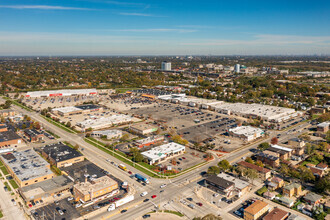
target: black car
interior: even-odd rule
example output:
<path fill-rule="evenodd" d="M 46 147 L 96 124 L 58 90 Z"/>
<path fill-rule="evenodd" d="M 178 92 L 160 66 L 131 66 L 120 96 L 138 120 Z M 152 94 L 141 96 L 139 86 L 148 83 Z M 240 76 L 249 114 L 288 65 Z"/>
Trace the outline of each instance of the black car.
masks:
<path fill-rule="evenodd" d="M 146 214 L 142 216 L 144 219 L 151 217 L 151 215 L 150 214 Z"/>
<path fill-rule="evenodd" d="M 120 212 L 123 213 L 127 212 L 127 209 L 125 209 Z"/>
<path fill-rule="evenodd" d="M 150 199 L 147 199 L 143 200 L 143 202 L 148 202 L 149 200 Z"/>
<path fill-rule="evenodd" d="M 187 198 L 187 200 L 192 201 L 194 199 L 190 198 Z"/>

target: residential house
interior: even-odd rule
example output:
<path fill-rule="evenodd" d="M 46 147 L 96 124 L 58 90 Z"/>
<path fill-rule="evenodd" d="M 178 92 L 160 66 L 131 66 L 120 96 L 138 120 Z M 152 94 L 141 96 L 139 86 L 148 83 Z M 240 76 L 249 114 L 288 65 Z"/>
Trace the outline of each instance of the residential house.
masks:
<path fill-rule="evenodd" d="M 243 168 L 247 168 L 255 170 L 258 172 L 260 178 L 267 179 L 271 177 L 271 170 L 268 169 L 263 167 L 260 167 L 254 164 L 249 163 L 245 161 L 241 161 L 237 163 L 237 165 L 243 167 Z"/>
<path fill-rule="evenodd" d="M 294 196 L 299 196 L 301 194 L 302 190 L 302 188 L 300 184 L 296 183 L 292 183 L 290 184 L 289 184 L 283 187 L 283 195 L 288 197 L 290 198 Z"/>
<path fill-rule="evenodd" d="M 279 188 L 283 187 L 284 183 L 284 180 L 278 177 L 273 177 L 268 183 L 268 185 L 267 183 L 269 189 L 273 191 Z"/>
<path fill-rule="evenodd" d="M 263 151 L 265 152 L 261 152 L 257 154 L 256 155 L 257 159 L 261 161 L 265 164 L 270 165 L 272 167 L 278 167 L 280 164 L 280 155 L 277 153 L 267 150 Z"/>
<path fill-rule="evenodd" d="M 269 200 L 273 200 L 275 198 L 276 194 L 268 191 L 264 193 L 263 192 L 263 197 Z"/>
<path fill-rule="evenodd" d="M 269 209 L 269 205 L 267 203 L 260 200 L 258 200 L 246 208 L 244 210 L 244 220 L 256 220 L 260 218 L 267 213 Z"/>
<path fill-rule="evenodd" d="M 281 197 L 280 196 L 279 200 L 281 203 L 288 207 L 292 207 L 294 204 L 294 200 L 289 198 L 285 196 Z"/>
<path fill-rule="evenodd" d="M 289 213 L 283 210 L 276 207 L 264 217 L 263 216 L 263 220 L 285 220 L 289 215 Z"/>
<path fill-rule="evenodd" d="M 293 154 L 297 156 L 300 156 L 304 154 L 304 150 L 305 144 L 304 140 L 299 138 L 291 138 L 293 139 L 289 139 L 288 144 L 294 149 Z"/>
<path fill-rule="evenodd" d="M 322 196 L 312 192 L 309 193 L 303 197 L 307 204 L 308 203 L 310 205 L 314 206 L 320 204 L 322 197 Z"/>

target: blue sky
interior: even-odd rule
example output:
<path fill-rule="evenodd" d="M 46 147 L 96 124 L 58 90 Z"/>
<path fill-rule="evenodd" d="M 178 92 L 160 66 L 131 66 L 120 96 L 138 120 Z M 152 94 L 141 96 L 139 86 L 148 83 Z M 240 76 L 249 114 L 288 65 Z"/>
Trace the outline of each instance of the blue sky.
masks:
<path fill-rule="evenodd" d="M 303 54 L 330 54 L 330 1 L 326 0 L 307 1 L 303 0 L 238 0 L 234 1 L 214 0 L 195 1 L 191 0 L 49 0 L 0 0 L 0 55 L 193 55 L 197 54 L 228 55 L 236 54 L 249 55 L 263 55 L 282 54 L 286 55 Z"/>

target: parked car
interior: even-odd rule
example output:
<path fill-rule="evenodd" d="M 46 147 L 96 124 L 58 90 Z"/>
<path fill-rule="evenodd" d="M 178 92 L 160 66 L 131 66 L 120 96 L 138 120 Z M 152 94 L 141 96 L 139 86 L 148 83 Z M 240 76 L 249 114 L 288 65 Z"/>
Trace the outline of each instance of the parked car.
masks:
<path fill-rule="evenodd" d="M 152 195 L 151 198 L 156 198 L 157 196 L 156 195 Z"/>

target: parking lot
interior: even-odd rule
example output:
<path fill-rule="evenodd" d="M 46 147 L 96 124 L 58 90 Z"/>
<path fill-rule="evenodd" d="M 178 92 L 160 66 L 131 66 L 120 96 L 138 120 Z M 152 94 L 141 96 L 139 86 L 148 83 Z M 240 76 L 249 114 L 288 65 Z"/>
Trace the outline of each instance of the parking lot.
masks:
<path fill-rule="evenodd" d="M 179 171 L 183 171 L 184 170 L 200 163 L 204 162 L 203 156 L 206 154 L 199 152 L 189 148 L 186 148 L 186 153 L 182 155 L 173 158 L 176 162 L 174 166 L 172 162 L 171 164 L 172 159 L 167 160 L 168 161 L 163 162 L 162 165 L 171 166 L 172 166 L 172 169 L 175 169 Z"/>
<path fill-rule="evenodd" d="M 216 135 L 227 133 L 228 129 L 236 127 L 237 125 L 234 119 L 216 117 L 215 116 L 216 120 L 211 121 L 204 123 L 203 123 L 186 128 L 178 130 L 178 133 L 184 137 L 184 138 L 193 143 L 196 142 L 204 141 L 206 139 L 211 139 Z M 206 114 L 205 118 L 206 117 L 210 117 L 208 119 L 212 118 L 213 114 Z"/>
<path fill-rule="evenodd" d="M 51 108 L 55 108 L 68 106 L 72 106 L 82 104 L 85 102 L 92 102 L 90 101 L 96 102 L 100 101 L 104 99 L 104 96 L 96 95 L 80 95 L 78 96 L 68 96 L 64 97 L 60 96 L 56 97 L 48 97 L 28 98 L 23 98 L 22 102 L 26 104 L 28 106 L 36 110 L 41 110 L 49 107 Z"/>
<path fill-rule="evenodd" d="M 36 210 L 31 212 L 35 218 L 35 219 L 40 220 L 46 219 L 53 220 L 53 219 L 58 220 L 68 220 L 77 218 L 81 216 L 74 206 L 71 205 L 67 199 L 63 199 L 58 201 L 58 203 L 52 203 L 50 204 L 37 209 Z M 63 213 L 60 214 L 60 209 Z"/>
<path fill-rule="evenodd" d="M 240 204 L 230 211 L 229 213 L 235 216 L 236 217 L 240 218 L 244 218 L 244 209 L 251 205 L 252 204 L 257 200 L 252 198 L 251 198 L 249 199 L 248 199 L 244 202 Z"/>

